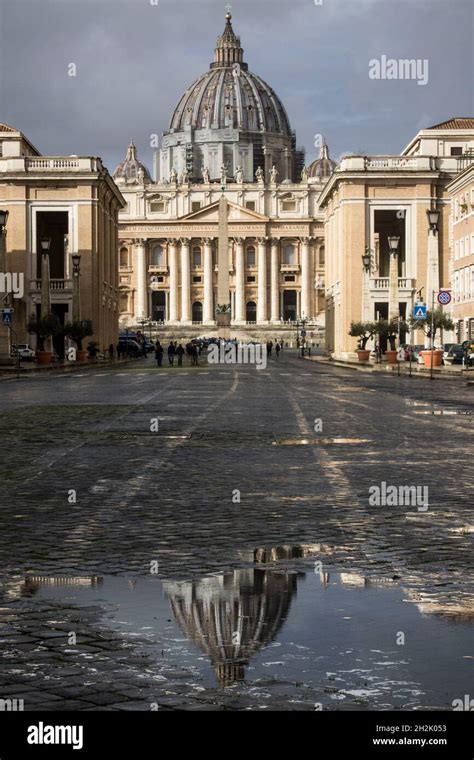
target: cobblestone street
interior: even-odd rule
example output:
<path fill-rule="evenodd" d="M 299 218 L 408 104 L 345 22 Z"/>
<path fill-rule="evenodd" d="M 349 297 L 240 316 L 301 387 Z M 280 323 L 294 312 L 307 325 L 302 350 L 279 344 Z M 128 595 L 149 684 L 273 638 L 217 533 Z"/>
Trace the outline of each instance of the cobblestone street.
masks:
<path fill-rule="evenodd" d="M 205 709 L 340 709 L 416 708 L 451 709 L 452 700 L 466 693 L 473 679 L 472 625 L 474 617 L 472 554 L 473 413 L 472 388 L 460 381 L 373 375 L 300 360 L 290 350 L 259 372 L 252 366 L 201 365 L 158 369 L 150 358 L 131 365 L 53 376 L 1 381 L 1 551 L 0 580 L 1 698 L 24 700 L 24 709 Z M 429 507 L 370 505 L 369 489 L 380 484 L 429 488 Z M 383 674 L 374 689 L 373 674 L 383 664 Z M 404 646 L 396 645 L 399 632 L 405 635 Z"/>

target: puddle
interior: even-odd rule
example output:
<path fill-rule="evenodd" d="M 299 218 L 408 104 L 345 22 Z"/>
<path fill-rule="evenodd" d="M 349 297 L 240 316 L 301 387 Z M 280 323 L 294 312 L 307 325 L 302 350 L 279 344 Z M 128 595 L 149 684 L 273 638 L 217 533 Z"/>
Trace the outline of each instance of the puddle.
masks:
<path fill-rule="evenodd" d="M 290 439 L 280 439 L 273 442 L 273 445 L 291 446 L 306 445 L 322 445 L 345 444 L 357 444 L 372 443 L 371 439 L 353 438 L 327 438 L 322 437 L 318 438 Z"/>
<path fill-rule="evenodd" d="M 84 578 L 62 578 L 32 577 L 19 584 L 18 592 L 31 603 L 58 603 L 76 613 L 89 606 L 101 611 L 95 626 L 98 635 L 112 632 L 134 650 L 135 645 L 147 654 L 147 664 L 140 667 L 134 660 L 127 668 L 141 679 L 145 670 L 158 684 L 165 681 L 167 690 L 177 683 L 191 690 L 227 692 L 229 688 L 258 702 L 259 707 L 291 702 L 296 699 L 315 700 L 330 709 L 347 709 L 355 703 L 367 709 L 450 707 L 452 700 L 468 692 L 472 684 L 472 623 L 447 620 L 434 614 L 423 615 L 415 604 L 409 603 L 398 578 L 370 579 L 356 573 L 331 574 L 312 567 L 306 572 L 253 567 L 212 574 L 193 581 L 162 580 L 158 577 L 130 578 L 111 576 Z M 291 558 L 324 555 L 325 547 L 319 543 L 303 546 L 284 546 L 250 552 L 256 562 L 260 563 Z M 396 645 L 401 632 L 405 634 L 405 645 Z"/>
<path fill-rule="evenodd" d="M 460 410 L 455 410 L 445 409 L 439 410 L 418 410 L 413 412 L 414 415 L 436 415 L 443 416 L 460 415 L 464 415 L 468 416 L 472 414 L 470 411 Z"/>

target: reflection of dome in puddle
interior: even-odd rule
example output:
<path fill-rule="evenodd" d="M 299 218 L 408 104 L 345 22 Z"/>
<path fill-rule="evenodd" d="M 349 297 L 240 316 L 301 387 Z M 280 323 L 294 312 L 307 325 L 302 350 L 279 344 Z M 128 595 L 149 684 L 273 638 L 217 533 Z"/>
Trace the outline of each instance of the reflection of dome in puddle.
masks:
<path fill-rule="evenodd" d="M 208 656 L 215 670 L 216 678 L 220 686 L 228 686 L 245 678 L 245 667 L 260 648 L 270 643 L 275 637 L 288 614 L 291 600 L 296 591 L 296 575 L 256 569 L 229 572 L 192 582 L 164 582 L 163 587 L 168 597 L 176 620 L 185 634 Z"/>

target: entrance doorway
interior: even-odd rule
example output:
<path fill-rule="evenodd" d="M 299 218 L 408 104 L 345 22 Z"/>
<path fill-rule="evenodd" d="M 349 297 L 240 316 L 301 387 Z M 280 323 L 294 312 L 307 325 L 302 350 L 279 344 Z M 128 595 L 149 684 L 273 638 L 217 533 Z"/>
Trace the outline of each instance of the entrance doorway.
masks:
<path fill-rule="evenodd" d="M 285 290 L 283 293 L 283 321 L 296 321 L 297 311 L 297 290 Z"/>
<path fill-rule="evenodd" d="M 251 301 L 247 303 L 246 308 L 246 319 L 247 323 L 256 323 L 256 303 L 252 301 Z"/>
<path fill-rule="evenodd" d="M 202 323 L 203 319 L 203 307 L 201 302 L 194 302 L 192 305 L 192 323 Z"/>
<path fill-rule="evenodd" d="M 152 320 L 159 322 L 166 322 L 166 291 L 152 291 Z"/>

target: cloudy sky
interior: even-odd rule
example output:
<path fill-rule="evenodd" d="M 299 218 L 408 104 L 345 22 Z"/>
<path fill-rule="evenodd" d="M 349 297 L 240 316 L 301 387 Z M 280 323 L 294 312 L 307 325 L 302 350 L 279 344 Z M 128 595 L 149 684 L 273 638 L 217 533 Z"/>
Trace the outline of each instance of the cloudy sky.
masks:
<path fill-rule="evenodd" d="M 474 116 L 473 75 L 473 0 L 235 0 L 231 0 L 234 30 L 240 35 L 249 67 L 273 87 L 285 105 L 299 145 L 306 147 L 308 164 L 315 154 L 314 141 L 316 133 L 326 136 L 333 158 L 344 152 L 398 153 L 421 128 L 455 116 Z M 0 0 L 0 120 L 23 131 L 43 155 L 100 155 L 111 172 L 122 157 L 131 137 L 137 144 L 140 156 L 151 169 L 150 135 L 166 130 L 173 110 L 182 92 L 210 66 L 217 37 L 224 29 L 226 0 Z M 423 86 L 412 80 L 376 80 L 369 78 L 369 61 L 386 56 L 390 59 L 427 59 L 429 82 Z M 76 65 L 76 77 L 69 76 L 71 62 Z"/>

